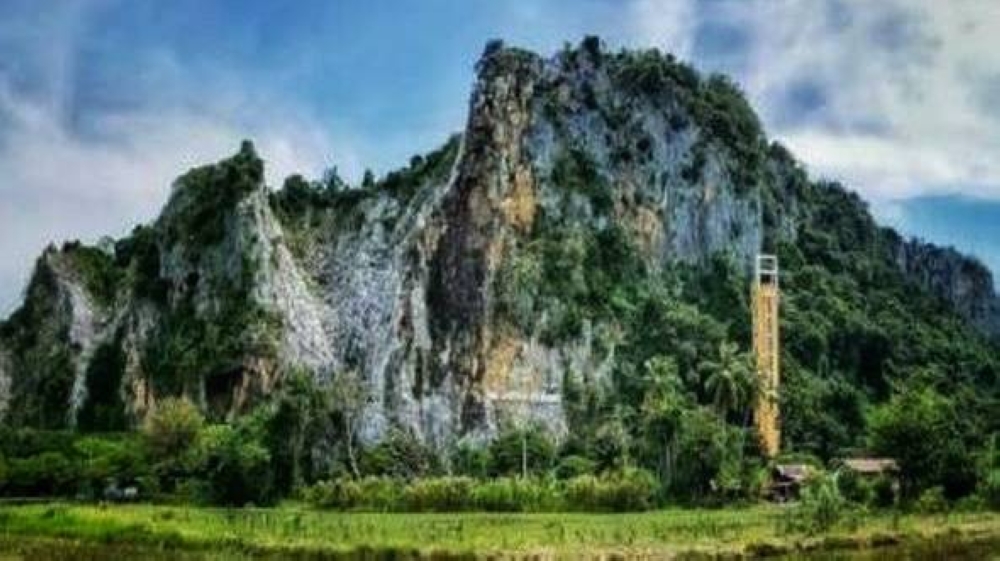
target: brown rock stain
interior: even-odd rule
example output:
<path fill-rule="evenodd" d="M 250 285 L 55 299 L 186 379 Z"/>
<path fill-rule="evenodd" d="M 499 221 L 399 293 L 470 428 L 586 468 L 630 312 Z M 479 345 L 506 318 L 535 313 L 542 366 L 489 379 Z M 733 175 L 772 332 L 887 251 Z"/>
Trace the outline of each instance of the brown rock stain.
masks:
<path fill-rule="evenodd" d="M 534 182 L 530 167 L 526 165 L 518 165 L 512 175 L 511 187 L 501 203 L 501 209 L 506 220 L 514 229 L 521 233 L 529 232 L 533 225 L 536 213 L 537 205 L 534 186 Z"/>
<path fill-rule="evenodd" d="M 633 232 L 635 241 L 642 255 L 651 258 L 658 255 L 664 241 L 664 225 L 659 212 L 653 209 L 640 206 L 635 209 L 631 222 L 631 228 Z"/>
<path fill-rule="evenodd" d="M 511 391 L 511 375 L 514 363 L 520 353 L 522 345 L 519 339 L 507 333 L 502 332 L 497 334 L 486 353 L 485 367 L 483 383 L 487 394 L 503 394 Z"/>

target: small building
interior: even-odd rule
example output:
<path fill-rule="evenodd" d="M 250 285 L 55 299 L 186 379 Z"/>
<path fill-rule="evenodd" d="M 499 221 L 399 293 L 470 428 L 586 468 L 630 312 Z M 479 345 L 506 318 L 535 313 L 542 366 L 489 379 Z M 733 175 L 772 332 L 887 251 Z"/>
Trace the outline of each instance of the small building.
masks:
<path fill-rule="evenodd" d="M 897 463 L 894 459 L 888 458 L 880 458 L 863 457 L 859 458 L 848 458 L 840 460 L 839 464 L 843 469 L 848 470 L 862 477 L 877 477 L 883 475 L 895 477 L 899 474 L 899 468 Z"/>
<path fill-rule="evenodd" d="M 806 464 L 777 464 L 772 468 L 771 481 L 767 490 L 768 499 L 778 502 L 784 502 L 797 499 L 800 494 L 802 486 L 814 474 L 814 468 Z"/>
<path fill-rule="evenodd" d="M 900 470 L 896 460 L 889 458 L 866 457 L 844 458 L 833 463 L 844 475 L 848 476 L 842 488 L 844 493 L 854 500 L 872 501 L 879 506 L 888 506 L 898 501 L 900 490 L 899 474 Z"/>

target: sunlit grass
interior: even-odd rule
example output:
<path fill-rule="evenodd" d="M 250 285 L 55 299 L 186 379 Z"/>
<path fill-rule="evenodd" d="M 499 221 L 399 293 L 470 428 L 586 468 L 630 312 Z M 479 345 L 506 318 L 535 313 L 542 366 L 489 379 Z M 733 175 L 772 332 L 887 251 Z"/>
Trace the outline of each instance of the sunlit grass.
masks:
<path fill-rule="evenodd" d="M 534 514 L 461 513 L 426 514 L 321 512 L 293 505 L 272 509 L 218 509 L 138 505 L 104 507 L 61 504 L 0 507 L 0 535 L 69 538 L 88 542 L 142 544 L 191 549 L 215 548 L 257 551 L 349 551 L 360 547 L 404 551 L 464 553 L 521 552 L 581 553 L 600 551 L 742 551 L 749 546 L 767 544 L 783 547 L 827 541 L 859 544 L 949 533 L 978 536 L 1000 533 L 1000 515 L 988 513 L 959 513 L 937 516 L 875 514 L 867 516 L 853 529 L 841 529 L 831 535 L 809 537 L 786 533 L 781 520 L 789 514 L 783 507 L 765 506 L 713 510 L 678 509 L 628 514 L 542 513 Z"/>

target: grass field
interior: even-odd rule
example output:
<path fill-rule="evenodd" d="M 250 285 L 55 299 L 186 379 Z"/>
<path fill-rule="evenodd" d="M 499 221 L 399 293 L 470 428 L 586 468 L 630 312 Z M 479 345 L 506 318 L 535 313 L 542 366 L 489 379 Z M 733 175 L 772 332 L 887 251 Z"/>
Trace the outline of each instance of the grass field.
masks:
<path fill-rule="evenodd" d="M 957 513 L 934 516 L 871 514 L 831 533 L 813 536 L 784 532 L 782 519 L 790 514 L 783 507 L 771 506 L 713 510 L 680 509 L 630 514 L 580 514 L 576 513 L 508 514 L 467 513 L 445 514 L 352 513 L 322 512 L 290 506 L 273 509 L 216 509 L 138 505 L 101 507 L 64 504 L 0 506 L 0 539 L 9 543 L 20 538 L 54 538 L 81 543 L 155 546 L 160 549 L 238 551 L 257 553 L 323 553 L 348 552 L 360 549 L 420 554 L 477 555 L 522 553 L 560 555 L 610 553 L 666 555 L 684 553 L 775 553 L 783 551 L 836 548 L 853 549 L 942 538 L 961 540 L 1000 540 L 1000 513 Z"/>

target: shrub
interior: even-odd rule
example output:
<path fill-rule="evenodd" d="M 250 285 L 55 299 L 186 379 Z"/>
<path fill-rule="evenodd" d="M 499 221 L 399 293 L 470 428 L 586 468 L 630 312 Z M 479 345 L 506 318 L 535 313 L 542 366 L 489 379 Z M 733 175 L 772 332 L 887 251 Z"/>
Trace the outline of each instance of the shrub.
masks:
<path fill-rule="evenodd" d="M 789 529 L 812 534 L 823 532 L 832 528 L 845 518 L 849 510 L 849 506 L 847 501 L 840 492 L 837 475 L 819 474 L 809 479 L 803 487 L 800 502 L 797 508 L 790 510 L 786 523 Z"/>
<path fill-rule="evenodd" d="M 909 388 L 890 398 L 889 402 L 874 408 L 870 422 L 870 430 L 873 449 L 880 454 L 898 459 L 901 472 L 902 493 L 908 498 L 914 498 L 919 491 L 941 485 L 963 487 L 956 484 L 969 478 L 967 472 L 971 462 L 960 460 L 968 455 L 962 444 L 962 428 L 958 425 L 954 400 L 932 388 Z"/>
<path fill-rule="evenodd" d="M 504 431 L 490 444 L 489 453 L 491 461 L 489 473 L 494 476 L 513 475 L 522 475 L 522 466 L 523 458 L 527 460 L 527 475 L 539 475 L 547 472 L 551 467 L 555 457 L 555 448 L 548 434 L 538 426 L 524 429 L 509 429 Z"/>
<path fill-rule="evenodd" d="M 980 495 L 974 494 L 962 498 L 955 502 L 954 509 L 960 512 L 980 512 L 988 509 L 989 506 L 985 499 Z"/>
<path fill-rule="evenodd" d="M 256 438 L 229 425 L 214 425 L 205 429 L 199 437 L 198 464 L 195 474 L 205 482 L 205 499 L 212 504 L 239 506 L 250 504 L 261 505 L 273 502 L 272 487 L 273 480 L 270 465 L 270 454 Z"/>
<path fill-rule="evenodd" d="M 630 435 L 622 420 L 616 416 L 603 422 L 598 426 L 593 439 L 591 455 L 595 460 L 598 470 L 605 471 L 619 469 L 628 461 L 630 450 Z"/>
<path fill-rule="evenodd" d="M 845 499 L 857 503 L 866 505 L 871 503 L 873 499 L 873 491 L 872 487 L 867 481 L 854 471 L 850 470 L 846 470 L 838 473 L 837 481 L 839 490 Z"/>
<path fill-rule="evenodd" d="M 654 476 L 645 470 L 629 469 L 605 477 L 581 476 L 564 483 L 550 479 L 505 477 L 479 481 L 468 477 L 443 477 L 413 480 L 407 483 L 395 479 L 372 477 L 356 480 L 343 478 L 318 483 L 301 491 L 302 499 L 316 508 L 347 510 L 358 509 L 382 511 L 450 512 L 475 510 L 493 512 L 545 512 L 568 508 L 581 511 L 636 511 L 652 508 L 659 489 Z"/>
<path fill-rule="evenodd" d="M 595 214 L 605 214 L 610 211 L 614 203 L 610 187 L 606 179 L 602 176 L 598 167 L 591 156 L 582 149 L 574 147 L 557 155 L 553 164 L 550 180 L 556 187 L 580 194 L 588 198 Z"/>
<path fill-rule="evenodd" d="M 204 422 L 204 418 L 192 402 L 185 398 L 167 398 L 157 404 L 155 408 L 147 417 L 142 429 L 147 445 L 154 458 L 161 459 L 176 457 L 193 445 Z"/>
<path fill-rule="evenodd" d="M 43 452 L 43 453 L 25 458 L 10 460 L 8 468 L 8 487 L 11 494 L 31 496 L 66 496 L 75 492 L 77 479 L 77 469 L 69 459 L 61 452 Z"/>
<path fill-rule="evenodd" d="M 870 483 L 872 506 L 883 508 L 890 507 L 896 504 L 898 484 L 893 477 L 885 475 L 880 475 L 872 481 Z"/>
<path fill-rule="evenodd" d="M 549 482 L 543 480 L 533 479 L 503 477 L 482 482 L 473 489 L 473 502 L 477 509 L 492 512 L 532 512 L 554 510 L 561 502 L 558 490 Z"/>
<path fill-rule="evenodd" d="M 407 479 L 428 476 L 439 470 L 437 455 L 412 434 L 400 429 L 392 429 L 384 439 L 374 446 L 362 451 L 359 463 L 361 472 L 366 475 L 383 476 Z"/>
<path fill-rule="evenodd" d="M 981 480 L 979 484 L 978 493 L 990 508 L 1000 511 L 1000 467 L 987 472 Z"/>
<path fill-rule="evenodd" d="M 399 510 L 401 505 L 405 486 L 400 480 L 384 477 L 367 477 L 357 481 L 364 508 L 383 512 Z"/>
<path fill-rule="evenodd" d="M 360 506 L 363 496 L 361 486 L 355 481 L 347 479 L 338 479 L 331 481 L 322 481 L 304 490 L 304 497 L 306 501 L 316 507 L 343 510 L 347 510 Z"/>
<path fill-rule="evenodd" d="M 5 455 L 8 460 L 17 457 L 26 457 L 52 451 L 65 451 L 72 448 L 76 436 L 68 431 L 60 431 L 38 430 L 28 428 L 12 429 L 4 427 L 0 429 L 0 454 Z"/>
<path fill-rule="evenodd" d="M 408 484 L 403 491 L 403 504 L 406 510 L 417 511 L 461 511 L 473 508 L 472 493 L 475 483 L 473 479 L 465 477 L 443 477 L 417 480 Z"/>
<path fill-rule="evenodd" d="M 491 460 L 488 449 L 470 444 L 462 443 L 455 447 L 452 453 L 451 458 L 452 470 L 459 475 L 481 478 L 487 477 Z"/>
<path fill-rule="evenodd" d="M 562 459 L 557 466 L 555 470 L 556 477 L 560 479 L 571 479 L 586 475 L 592 475 L 596 469 L 596 464 L 592 459 L 577 455 L 571 455 Z"/>
<path fill-rule="evenodd" d="M 936 486 L 927 489 L 923 492 L 914 504 L 914 509 L 918 512 L 928 514 L 942 513 L 948 510 L 948 503 L 942 486 Z"/>
<path fill-rule="evenodd" d="M 146 458 L 134 438 L 85 437 L 76 441 L 73 446 L 73 452 L 81 461 L 76 475 L 82 494 L 95 497 L 110 481 L 121 485 L 131 485 L 151 474 Z"/>
<path fill-rule="evenodd" d="M 565 500 L 566 506 L 572 510 L 595 511 L 612 511 L 616 512 L 646 510 L 655 505 L 655 498 L 659 490 L 655 476 L 648 471 L 634 468 L 624 470 L 601 478 L 586 475 L 575 478 L 566 483 Z"/>

